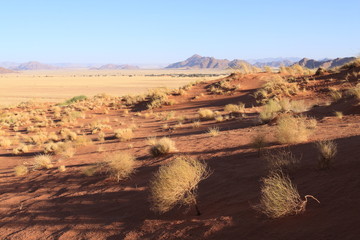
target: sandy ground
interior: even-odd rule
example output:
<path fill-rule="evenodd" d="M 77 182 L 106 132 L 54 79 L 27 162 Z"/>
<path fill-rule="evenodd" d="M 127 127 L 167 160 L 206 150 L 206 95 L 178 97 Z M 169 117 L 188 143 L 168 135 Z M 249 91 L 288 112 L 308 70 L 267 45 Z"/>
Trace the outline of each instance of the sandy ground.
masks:
<path fill-rule="evenodd" d="M 215 71 L 189 70 L 165 70 L 61 70 L 25 71 L 17 73 L 7 74 L 0 74 L 0 105 L 16 104 L 23 101 L 33 100 L 47 102 L 59 102 L 77 95 L 81 95 L 92 96 L 101 93 L 105 93 L 117 96 L 128 94 L 142 93 L 151 88 L 161 87 L 176 88 L 184 85 L 192 81 L 201 80 L 211 80 L 219 77 L 176 77 L 168 76 L 170 74 L 225 74 L 228 72 L 219 70 Z M 159 76 L 165 74 L 166 76 Z"/>
<path fill-rule="evenodd" d="M 318 126 L 308 141 L 301 144 L 288 146 L 276 144 L 274 136 L 275 125 L 256 125 L 256 104 L 252 94 L 261 85 L 263 74 L 245 76 L 237 80 L 241 85 L 241 90 L 232 95 L 207 95 L 204 88 L 208 83 L 200 84 L 189 91 L 186 96 L 177 97 L 178 104 L 155 110 L 155 112 L 175 111 L 176 116 L 187 116 L 190 120 L 174 131 L 164 131 L 161 127 L 164 123 L 175 124 L 176 120 L 165 121 L 133 115 L 123 116 L 122 111 L 111 111 L 105 115 L 88 111 L 86 121 L 108 117 L 114 129 L 120 127 L 115 119 L 120 119 L 128 125 L 132 120 L 139 126 L 135 131 L 135 138 L 130 142 L 121 142 L 111 139 L 102 144 L 104 152 L 97 152 L 100 143 L 96 142 L 92 146 L 80 147 L 74 157 L 66 160 L 67 171 L 60 173 L 56 168 L 32 172 L 22 177 L 14 177 L 13 167 L 24 162 L 31 162 L 33 155 L 15 156 L 2 149 L 0 155 L 0 239 L 125 239 L 129 240 L 142 239 L 324 239 L 357 239 L 360 235 L 360 194 L 358 190 L 360 185 L 360 165 L 358 157 L 360 153 L 360 117 L 355 111 L 359 106 L 351 103 L 341 102 L 328 106 L 320 106 L 306 113 L 318 119 Z M 297 186 L 301 196 L 308 194 L 315 195 L 322 204 L 310 201 L 304 214 L 276 219 L 270 219 L 254 210 L 253 206 L 259 202 L 260 194 L 260 180 L 267 172 L 264 162 L 250 144 L 251 137 L 260 132 L 266 134 L 271 148 L 289 148 L 301 161 L 300 167 L 291 172 L 291 178 Z M 150 204 L 148 200 L 148 188 L 149 180 L 158 167 L 174 158 L 177 154 L 189 154 L 207 162 L 212 170 L 212 175 L 199 184 L 198 199 L 202 215 L 197 217 L 194 210 L 181 207 L 162 215 L 150 211 Z M 127 151 L 133 153 L 140 162 L 137 172 L 131 179 L 118 183 L 98 175 L 90 177 L 84 176 L 81 172 L 85 167 L 102 159 L 105 153 Z M 221 111 L 227 103 L 245 102 L 248 116 L 218 123 L 214 121 L 203 121 L 201 127 L 196 129 L 191 127 L 191 123 L 199 108 L 208 108 Z M 338 154 L 334 167 L 328 170 L 317 170 L 317 155 L 314 145 L 315 140 L 334 139 L 338 145 Z M 175 141 L 179 152 L 162 157 L 154 158 L 149 155 L 146 138 L 152 136 L 168 136 Z M 302 94 L 296 98 L 312 100 L 316 95 L 320 102 L 328 101 L 326 94 L 319 94 L 309 91 Z M 210 126 L 218 126 L 221 130 L 220 136 L 209 137 L 205 132 Z M 333 113 L 338 108 L 350 111 L 342 119 L 336 118 Z M 194 98 L 204 92 L 204 97 L 194 100 Z"/>

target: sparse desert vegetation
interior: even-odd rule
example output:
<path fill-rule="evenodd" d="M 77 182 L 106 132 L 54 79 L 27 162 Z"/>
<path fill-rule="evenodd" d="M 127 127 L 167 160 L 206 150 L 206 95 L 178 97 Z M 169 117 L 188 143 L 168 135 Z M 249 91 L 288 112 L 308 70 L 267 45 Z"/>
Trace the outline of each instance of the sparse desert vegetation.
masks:
<path fill-rule="evenodd" d="M 353 177 L 345 172 L 358 169 L 354 154 L 357 150 L 359 113 L 357 91 L 358 86 L 352 71 L 345 82 L 346 70 L 335 73 L 324 72 L 319 76 L 277 73 L 273 68 L 271 72 L 235 73 L 223 78 L 200 79 L 172 89 L 157 86 L 136 95 L 113 96 L 106 94 L 93 95 L 86 92 L 80 92 L 56 102 L 27 101 L 13 106 L 3 107 L 0 116 L 0 153 L 4 190 L 4 201 L 8 219 L 26 221 L 24 211 L 31 211 L 35 217 L 46 218 L 43 208 L 49 207 L 55 211 L 68 216 L 78 215 L 84 221 L 84 213 L 101 218 L 98 213 L 88 211 L 88 206 L 106 211 L 102 217 L 114 219 L 122 224 L 134 220 L 139 227 L 128 226 L 128 231 L 120 234 L 121 238 L 130 237 L 137 228 L 152 238 L 155 234 L 142 224 L 149 224 L 157 231 L 165 227 L 159 221 L 162 217 L 158 213 L 164 214 L 163 224 L 174 230 L 174 219 L 193 231 L 204 229 L 203 224 L 220 226 L 224 220 L 228 226 L 234 224 L 237 237 L 242 235 L 237 228 L 249 228 L 270 225 L 263 221 L 263 217 L 287 219 L 288 215 L 299 215 L 307 209 L 310 215 L 293 217 L 300 225 L 308 221 L 316 221 L 311 216 L 317 215 L 321 219 L 328 219 L 329 209 L 337 208 L 335 195 L 331 194 L 333 186 L 345 186 Z M 351 150 L 352 157 L 342 157 L 341 161 L 335 161 L 338 147 L 341 151 Z M 262 217 L 251 217 L 249 223 L 235 221 L 239 215 L 256 216 L 259 210 Z M 313 204 L 318 200 L 311 195 L 302 196 L 298 192 L 317 195 L 324 205 Z M 60 231 L 60 225 L 54 219 L 54 226 L 49 232 Z M 80 228 L 84 226 L 78 219 L 70 222 Z M 16 236 L 26 232 L 15 226 L 7 226 L 19 232 Z M 353 214 L 353 209 L 344 208 L 348 215 Z M 342 94 L 340 99 L 333 94 L 335 90 Z M 197 239 L 206 239 L 205 234 L 199 234 Z M 254 208 L 254 199 L 261 201 Z M 39 195 L 44 201 L 35 202 Z M 191 222 L 184 222 L 185 217 L 191 218 Z M 338 78 L 328 74 L 341 74 Z M 323 173 L 318 169 L 331 169 Z M 207 216 L 200 221 L 198 215 Z M 22 209 L 16 214 L 12 209 Z M 348 194 L 354 194 L 349 186 Z M 102 236 L 110 237 L 106 232 Z M 96 223 L 88 225 L 101 226 Z"/>

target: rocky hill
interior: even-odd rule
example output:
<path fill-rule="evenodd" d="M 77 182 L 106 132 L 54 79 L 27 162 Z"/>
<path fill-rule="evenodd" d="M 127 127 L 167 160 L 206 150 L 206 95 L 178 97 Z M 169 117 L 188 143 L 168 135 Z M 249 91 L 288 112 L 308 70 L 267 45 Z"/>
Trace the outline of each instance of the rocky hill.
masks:
<path fill-rule="evenodd" d="M 312 59 L 304 58 L 299 61 L 298 64 L 301 66 L 312 69 L 321 67 L 326 69 L 331 68 L 338 67 L 355 60 L 357 58 L 353 57 L 347 57 L 345 58 L 339 58 L 327 60 L 319 61 Z"/>
<path fill-rule="evenodd" d="M 56 69 L 56 67 L 46 64 L 45 64 L 38 62 L 34 61 L 30 61 L 19 65 L 20 66 L 15 67 L 14 70 L 21 70 L 19 71 L 26 70 L 49 70 Z"/>
<path fill-rule="evenodd" d="M 213 57 L 203 57 L 199 55 L 195 54 L 189 58 L 184 61 L 174 63 L 167 66 L 166 68 L 173 68 L 202 69 L 214 69 L 212 68 L 225 69 L 229 67 L 229 65 L 230 61 L 226 59 L 216 59 Z"/>
<path fill-rule="evenodd" d="M 9 73 L 13 73 L 16 71 L 11 70 L 6 68 L 0 67 L 0 74 Z"/>

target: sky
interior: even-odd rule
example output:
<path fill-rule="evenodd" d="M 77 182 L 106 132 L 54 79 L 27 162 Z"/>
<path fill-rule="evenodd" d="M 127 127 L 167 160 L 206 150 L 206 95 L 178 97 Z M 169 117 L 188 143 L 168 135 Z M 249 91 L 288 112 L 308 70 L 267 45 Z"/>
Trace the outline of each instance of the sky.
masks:
<path fill-rule="evenodd" d="M 25 0 L 3 0 L 0 9 L 0 61 L 24 62 L 32 60 L 48 63 L 60 63 L 64 62 L 79 63 L 156 64 L 177 62 L 196 54 L 224 59 L 252 59 L 272 57 L 305 57 L 319 59 L 360 55 L 360 32 L 357 28 L 360 24 L 360 0 L 256 0 L 220 0 L 165 0 Z"/>

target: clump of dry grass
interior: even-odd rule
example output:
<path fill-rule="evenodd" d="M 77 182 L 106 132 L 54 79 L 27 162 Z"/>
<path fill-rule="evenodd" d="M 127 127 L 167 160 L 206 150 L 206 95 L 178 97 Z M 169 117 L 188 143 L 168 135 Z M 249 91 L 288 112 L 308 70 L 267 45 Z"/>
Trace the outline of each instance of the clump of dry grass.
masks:
<path fill-rule="evenodd" d="M 271 99 L 279 99 L 283 97 L 289 97 L 295 95 L 296 95 L 299 90 L 298 85 L 295 83 L 291 83 L 289 82 L 285 79 L 280 76 L 274 76 L 266 82 L 263 86 L 262 88 L 257 91 L 256 91 L 254 95 L 258 102 L 260 102 L 265 103 Z"/>
<path fill-rule="evenodd" d="M 330 140 L 323 140 L 325 141 L 320 141 L 316 142 L 316 146 L 318 150 L 319 154 L 318 160 L 318 164 L 320 169 L 325 169 L 330 168 L 334 160 L 337 153 L 337 146 L 335 142 Z"/>
<path fill-rule="evenodd" d="M 152 205 L 152 210 L 160 213 L 164 213 L 170 210 L 175 206 L 179 204 L 189 206 L 194 205 L 199 216 L 201 214 L 197 206 L 196 196 L 196 192 L 199 182 L 208 177 L 210 173 L 206 164 L 188 156 L 178 156 L 176 159 L 160 167 L 158 171 L 154 175 L 154 176 L 150 183 L 150 198 Z"/>
<path fill-rule="evenodd" d="M 0 139 L 0 146 L 5 148 L 9 148 L 10 147 L 12 143 L 11 139 L 3 137 Z"/>
<path fill-rule="evenodd" d="M 208 109 L 199 109 L 198 112 L 200 118 L 203 119 L 210 120 L 215 118 L 215 114 L 212 110 Z"/>
<path fill-rule="evenodd" d="M 201 126 L 201 122 L 199 121 L 195 121 L 192 123 L 192 127 L 195 128 L 199 128 Z"/>
<path fill-rule="evenodd" d="M 306 195 L 304 200 L 302 200 L 299 194 L 297 188 L 293 184 L 288 176 L 281 171 L 273 171 L 266 177 L 262 179 L 261 194 L 260 204 L 256 208 L 260 211 L 266 215 L 271 218 L 278 218 L 283 217 L 289 215 L 294 215 L 299 214 L 305 211 L 308 199 L 311 198 L 320 203 L 316 198 L 310 195 Z"/>
<path fill-rule="evenodd" d="M 62 128 L 60 131 L 60 135 L 66 140 L 75 141 L 77 138 L 78 137 L 76 133 L 67 128 Z"/>
<path fill-rule="evenodd" d="M 65 165 L 61 165 L 58 167 L 58 171 L 61 172 L 65 172 L 66 170 L 66 166 Z"/>
<path fill-rule="evenodd" d="M 266 135 L 261 133 L 254 135 L 251 139 L 251 143 L 250 143 L 258 152 L 258 156 L 260 156 L 262 151 L 264 147 L 266 147 L 267 144 Z"/>
<path fill-rule="evenodd" d="M 118 129 L 114 131 L 115 135 L 115 137 L 119 139 L 121 141 L 127 141 L 132 139 L 134 135 L 133 132 L 132 128 L 127 128 L 123 129 Z"/>
<path fill-rule="evenodd" d="M 17 155 L 29 152 L 29 147 L 25 144 L 20 144 L 19 146 L 13 149 L 13 154 Z"/>
<path fill-rule="evenodd" d="M 35 170 L 38 169 L 49 169 L 53 167 L 52 160 L 52 159 L 50 155 L 42 154 L 44 155 L 41 155 L 35 156 L 34 160 L 33 167 Z"/>
<path fill-rule="evenodd" d="M 337 111 L 334 113 L 337 118 L 342 119 L 343 117 L 344 116 L 342 112 L 338 111 Z"/>
<path fill-rule="evenodd" d="M 306 141 L 312 132 L 312 131 L 309 126 L 308 120 L 304 117 L 297 117 L 289 115 L 283 115 L 278 119 L 277 124 L 277 135 L 276 133 L 277 138 L 280 143 L 284 144 L 288 143 L 289 144 L 298 143 Z"/>
<path fill-rule="evenodd" d="M 110 177 L 114 179 L 118 182 L 125 179 L 129 178 L 131 174 L 133 174 L 135 171 L 136 160 L 134 156 L 128 153 L 113 153 L 115 154 L 110 154 L 105 157 L 106 168 L 106 172 L 108 173 Z"/>
<path fill-rule="evenodd" d="M 243 103 L 238 103 L 240 104 L 235 105 L 237 104 L 228 104 L 224 107 L 224 111 L 226 112 L 233 113 L 243 113 L 245 109 L 245 104 Z"/>
<path fill-rule="evenodd" d="M 269 100 L 264 106 L 262 111 L 261 111 L 259 116 L 261 121 L 265 123 L 270 121 L 275 118 L 278 114 L 278 112 L 282 110 L 282 108 L 278 102 L 274 100 Z"/>
<path fill-rule="evenodd" d="M 267 151 L 263 156 L 264 159 L 267 163 L 267 165 L 270 170 L 274 170 L 281 169 L 288 170 L 292 169 L 297 165 L 300 163 L 299 159 L 295 157 L 291 151 L 283 149 L 275 151 Z"/>
<path fill-rule="evenodd" d="M 212 137 L 218 136 L 220 134 L 220 130 L 219 127 L 210 127 L 210 129 L 209 127 L 207 131 L 208 135 L 210 135 Z"/>
<path fill-rule="evenodd" d="M 73 157 L 76 152 L 76 148 L 73 146 L 75 145 L 70 142 L 58 142 L 56 148 L 54 152 L 55 154 L 59 155 L 64 158 L 69 158 Z"/>
<path fill-rule="evenodd" d="M 164 137 L 159 139 L 153 139 L 152 145 L 150 148 L 150 154 L 155 157 L 158 156 L 165 155 L 172 152 L 177 151 L 176 147 L 175 146 L 175 142 L 171 140 L 171 139 L 167 137 Z"/>
<path fill-rule="evenodd" d="M 22 176 L 27 174 L 28 172 L 28 168 L 24 165 L 19 165 L 15 167 L 14 170 L 16 176 Z"/>

